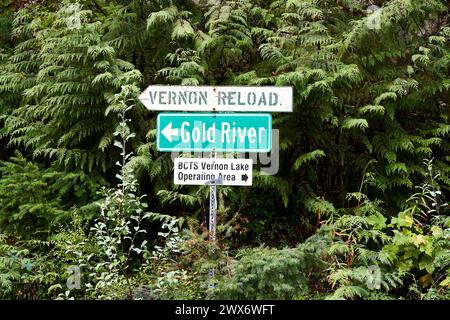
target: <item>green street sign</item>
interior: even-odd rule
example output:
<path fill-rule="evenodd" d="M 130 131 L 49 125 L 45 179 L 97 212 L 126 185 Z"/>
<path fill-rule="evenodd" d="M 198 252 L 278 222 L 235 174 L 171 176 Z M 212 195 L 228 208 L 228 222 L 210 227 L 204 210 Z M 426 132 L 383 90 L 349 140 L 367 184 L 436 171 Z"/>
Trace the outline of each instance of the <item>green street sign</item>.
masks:
<path fill-rule="evenodd" d="M 186 151 L 249 152 L 269 152 L 272 147 L 272 119 L 270 114 L 264 113 L 215 114 L 211 113 L 160 113 L 157 118 L 157 149 L 160 151 Z"/>

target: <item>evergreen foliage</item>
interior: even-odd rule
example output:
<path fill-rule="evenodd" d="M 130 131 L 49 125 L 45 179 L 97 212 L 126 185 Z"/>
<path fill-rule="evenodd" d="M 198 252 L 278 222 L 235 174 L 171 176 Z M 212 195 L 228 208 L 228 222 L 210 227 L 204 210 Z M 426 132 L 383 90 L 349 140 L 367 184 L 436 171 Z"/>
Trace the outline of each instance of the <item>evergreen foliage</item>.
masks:
<path fill-rule="evenodd" d="M 22 99 L 17 101 L 18 106 L 4 116 L 4 133 L 11 135 L 10 144 L 14 146 L 22 146 L 32 150 L 33 156 L 57 161 L 68 168 L 79 168 L 91 171 L 97 169 L 105 171 L 112 165 L 112 159 L 104 152 L 110 149 L 113 138 L 113 130 L 117 124 L 114 115 L 104 115 L 112 96 L 120 91 L 120 86 L 140 82 L 140 72 L 134 69 L 133 65 L 116 57 L 115 49 L 102 40 L 103 29 L 100 22 L 91 20 L 92 13 L 86 10 L 80 11 L 81 27 L 68 28 L 67 21 L 71 14 L 67 6 L 54 13 L 44 13 L 42 18 L 37 18 L 29 25 L 21 19 L 27 19 L 30 14 L 24 8 L 17 19 L 14 33 L 21 35 L 28 32 L 35 33 L 17 46 L 15 52 L 8 58 L 8 65 L 0 80 L 2 93 L 17 90 L 22 94 Z M 16 85 L 22 79 L 26 80 L 22 85 Z"/>
<path fill-rule="evenodd" d="M 368 14 L 369 1 L 286 0 L 207 0 L 4 1 L 0 3 L 0 297 L 26 299 L 54 298 L 63 299 L 88 298 L 199 299 L 208 298 L 259 299 L 450 299 L 449 233 L 450 157 L 450 21 L 448 0 L 409 1 L 397 0 L 375 1 L 381 10 Z M 293 113 L 273 113 L 273 127 L 279 130 L 279 154 L 270 154 L 278 169 L 276 175 L 268 175 L 261 160 L 254 166 L 252 188 L 218 187 L 217 253 L 213 257 L 208 239 L 208 186 L 176 186 L 172 184 L 173 164 L 170 154 L 157 152 L 156 143 L 156 114 L 145 109 L 136 98 L 149 84 L 293 86 Z M 68 266 L 81 266 L 82 288 L 67 289 Z M 216 270 L 216 290 L 205 294 L 209 268 Z"/>
<path fill-rule="evenodd" d="M 227 278 L 219 284 L 217 296 L 220 299 L 242 299 L 246 300 L 253 299 L 301 299 L 309 295 L 309 286 L 314 274 L 320 273 L 325 265 L 319 258 L 320 246 L 326 244 L 323 239 L 310 238 L 307 242 L 296 248 L 287 248 L 279 250 L 271 248 L 260 248 L 243 250 L 235 257 L 239 260 L 233 265 L 233 273 L 231 279 Z"/>
<path fill-rule="evenodd" d="M 106 182 L 99 177 L 88 176 L 82 172 L 68 172 L 58 171 L 54 168 L 42 169 L 36 164 L 28 161 L 19 153 L 7 162 L 0 162 L 0 192 L 2 196 L 0 200 L 0 229 L 2 233 L 34 238 L 46 238 L 55 230 L 55 226 L 61 223 L 70 221 L 70 210 L 76 210 L 86 219 L 92 218 L 98 211 L 92 203 L 98 188 Z"/>

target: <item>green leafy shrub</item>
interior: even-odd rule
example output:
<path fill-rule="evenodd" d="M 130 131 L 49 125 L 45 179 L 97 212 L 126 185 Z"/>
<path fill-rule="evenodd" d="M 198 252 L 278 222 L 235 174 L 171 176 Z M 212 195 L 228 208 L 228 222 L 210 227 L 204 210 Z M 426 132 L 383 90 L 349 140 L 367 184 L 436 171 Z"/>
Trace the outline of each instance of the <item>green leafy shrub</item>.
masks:
<path fill-rule="evenodd" d="M 60 265 L 57 259 L 53 252 L 51 243 L 47 241 L 35 240 L 22 240 L 12 237 L 8 237 L 4 235 L 0 235 L 0 298 L 5 299 L 46 299 L 54 297 L 48 290 L 53 284 L 63 281 L 63 275 L 60 271 Z"/>
<path fill-rule="evenodd" d="M 148 282 L 147 288 L 151 294 L 152 299 L 162 299 L 166 300 L 171 299 L 181 300 L 188 299 L 203 299 L 206 295 L 205 281 L 207 281 L 200 270 L 196 270 L 193 261 L 192 252 L 187 248 L 193 245 L 186 243 L 193 240 L 186 232 L 181 231 L 183 220 L 178 218 L 172 218 L 162 224 L 162 230 L 158 234 L 159 238 L 155 243 L 148 260 L 143 263 L 142 268 L 138 277 Z"/>
<path fill-rule="evenodd" d="M 239 252 L 233 265 L 230 276 L 225 276 L 220 281 L 217 293 L 217 298 L 238 299 L 302 299 L 311 297 L 333 299 L 396 299 L 400 298 L 417 299 L 444 299 L 449 296 L 450 244 L 450 219 L 448 215 L 448 204 L 442 198 L 431 161 L 426 161 L 425 182 L 416 188 L 420 191 L 412 195 L 405 204 L 405 209 L 390 218 L 390 223 L 380 201 L 370 201 L 367 196 L 359 192 L 347 195 L 348 203 L 357 203 L 355 207 L 339 209 L 326 220 L 316 234 L 294 248 L 279 249 L 269 248 L 246 249 Z"/>
<path fill-rule="evenodd" d="M 41 238 L 48 236 L 57 224 L 68 222 L 70 218 L 70 210 L 78 206 L 78 210 L 87 218 L 92 217 L 96 209 L 90 204 L 95 198 L 96 192 L 100 184 L 105 182 L 100 177 L 88 176 L 82 172 L 74 172 L 70 173 L 57 170 L 53 167 L 45 168 L 24 158 L 19 152 L 7 162 L 0 162 L 0 213 L 0 231 L 25 237 Z"/>
<path fill-rule="evenodd" d="M 7 64 L 0 73 L 0 91 L 6 95 L 15 94 L 11 104 L 18 107 L 6 109 L 0 117 L 5 122 L 1 132 L 10 138 L 10 145 L 28 148 L 34 156 L 56 161 L 69 169 L 84 169 L 90 172 L 103 172 L 112 167 L 117 157 L 112 146 L 114 129 L 117 125 L 117 119 L 105 111 L 110 106 L 109 99 L 119 92 L 122 85 L 140 82 L 141 74 L 132 64 L 118 58 L 114 48 L 101 38 L 105 32 L 102 25 L 89 10 L 80 10 L 80 28 L 71 28 L 68 24 L 71 13 L 67 4 L 55 12 L 43 10 L 42 17 L 36 18 L 26 9 L 22 9 L 17 16 L 13 32 L 20 41 L 12 55 L 8 57 Z M 135 113 L 137 123 L 140 113 Z M 110 152 L 108 156 L 106 150 Z"/>
<path fill-rule="evenodd" d="M 334 235 L 333 243 L 327 251 L 330 273 L 329 278 L 333 293 L 329 297 L 334 299 L 347 298 L 422 298 L 427 296 L 426 291 L 434 292 L 435 296 L 448 297 L 449 283 L 448 271 L 450 267 L 450 235 L 448 209 L 448 203 L 442 201 L 431 161 L 426 161 L 425 182 L 417 187 L 420 191 L 410 197 L 405 205 L 405 209 L 389 220 L 378 202 L 371 202 L 365 195 L 358 193 L 349 195 L 349 200 L 356 199 L 362 203 L 345 214 L 329 220 L 325 227 L 330 228 Z"/>
<path fill-rule="evenodd" d="M 239 252 L 233 265 L 231 276 L 224 276 L 218 286 L 217 290 L 216 297 L 220 299 L 303 299 L 311 294 L 309 288 L 312 275 L 320 273 L 323 269 L 325 265 L 320 259 L 320 254 L 321 248 L 326 242 L 323 238 L 314 236 L 296 248 L 279 249 L 263 247 L 251 249 L 245 249 Z"/>
<path fill-rule="evenodd" d="M 138 196 L 138 183 L 134 176 L 133 168 L 129 165 L 133 155 L 127 152 L 127 147 L 135 136 L 128 125 L 131 120 L 125 117 L 126 112 L 130 111 L 134 106 L 131 102 L 135 100 L 136 86 L 123 86 L 121 92 L 114 97 L 114 102 L 108 112 L 114 112 L 119 114 L 120 121 L 114 133 L 115 138 L 114 145 L 120 149 L 121 160 L 116 163 L 120 171 L 116 176 L 119 182 L 115 188 L 105 188 L 100 189 L 101 200 L 97 203 L 100 209 L 100 213 L 87 235 L 70 239 L 67 235 L 61 238 L 59 243 L 71 260 L 66 262 L 79 266 L 83 273 L 83 288 L 65 291 L 57 296 L 63 299 L 79 297 L 83 298 L 106 299 L 146 299 L 174 297 L 175 289 L 179 278 L 186 279 L 186 273 L 180 270 L 172 271 L 163 271 L 163 265 L 170 260 L 170 255 L 177 251 L 181 240 L 177 235 L 177 220 L 169 216 L 146 211 L 147 205 L 143 200 L 144 196 Z M 166 239 L 163 247 L 155 246 L 155 250 L 151 253 L 147 230 L 142 227 L 144 222 L 154 220 L 163 221 L 163 228 L 169 228 L 169 233 L 158 233 Z M 156 274 L 156 283 L 152 285 L 152 274 Z"/>

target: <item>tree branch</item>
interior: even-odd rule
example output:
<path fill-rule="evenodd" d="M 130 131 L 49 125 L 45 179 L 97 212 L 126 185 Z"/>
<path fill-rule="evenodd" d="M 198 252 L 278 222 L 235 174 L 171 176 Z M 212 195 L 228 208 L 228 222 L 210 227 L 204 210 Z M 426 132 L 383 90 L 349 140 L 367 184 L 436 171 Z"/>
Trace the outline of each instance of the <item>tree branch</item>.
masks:
<path fill-rule="evenodd" d="M 106 17 L 107 17 L 107 15 L 103 9 L 101 7 L 96 1 L 97 0 L 92 0 L 95 6 L 98 10 L 99 11 Z"/>

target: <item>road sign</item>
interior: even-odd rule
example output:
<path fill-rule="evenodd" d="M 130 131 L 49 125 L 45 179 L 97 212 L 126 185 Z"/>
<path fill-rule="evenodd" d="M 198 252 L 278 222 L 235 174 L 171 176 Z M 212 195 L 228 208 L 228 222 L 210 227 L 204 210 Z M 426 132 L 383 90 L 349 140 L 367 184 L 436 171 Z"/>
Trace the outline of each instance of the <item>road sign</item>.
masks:
<path fill-rule="evenodd" d="M 292 112 L 293 104 L 293 91 L 292 87 L 282 87 L 268 86 L 264 87 L 238 86 L 166 86 L 157 85 L 147 87 L 139 97 L 140 101 L 150 110 L 169 111 L 205 111 L 256 112 Z"/>
<path fill-rule="evenodd" d="M 174 184 L 179 185 L 217 185 L 240 186 L 252 186 L 252 173 L 253 159 L 211 158 L 175 158 L 174 167 Z"/>
<path fill-rule="evenodd" d="M 246 152 L 270 152 L 272 145 L 272 119 L 270 114 L 247 114 L 243 113 L 237 114 L 190 113 L 160 113 L 157 118 L 157 149 L 160 151 L 214 151 L 221 152 L 225 151 Z"/>

